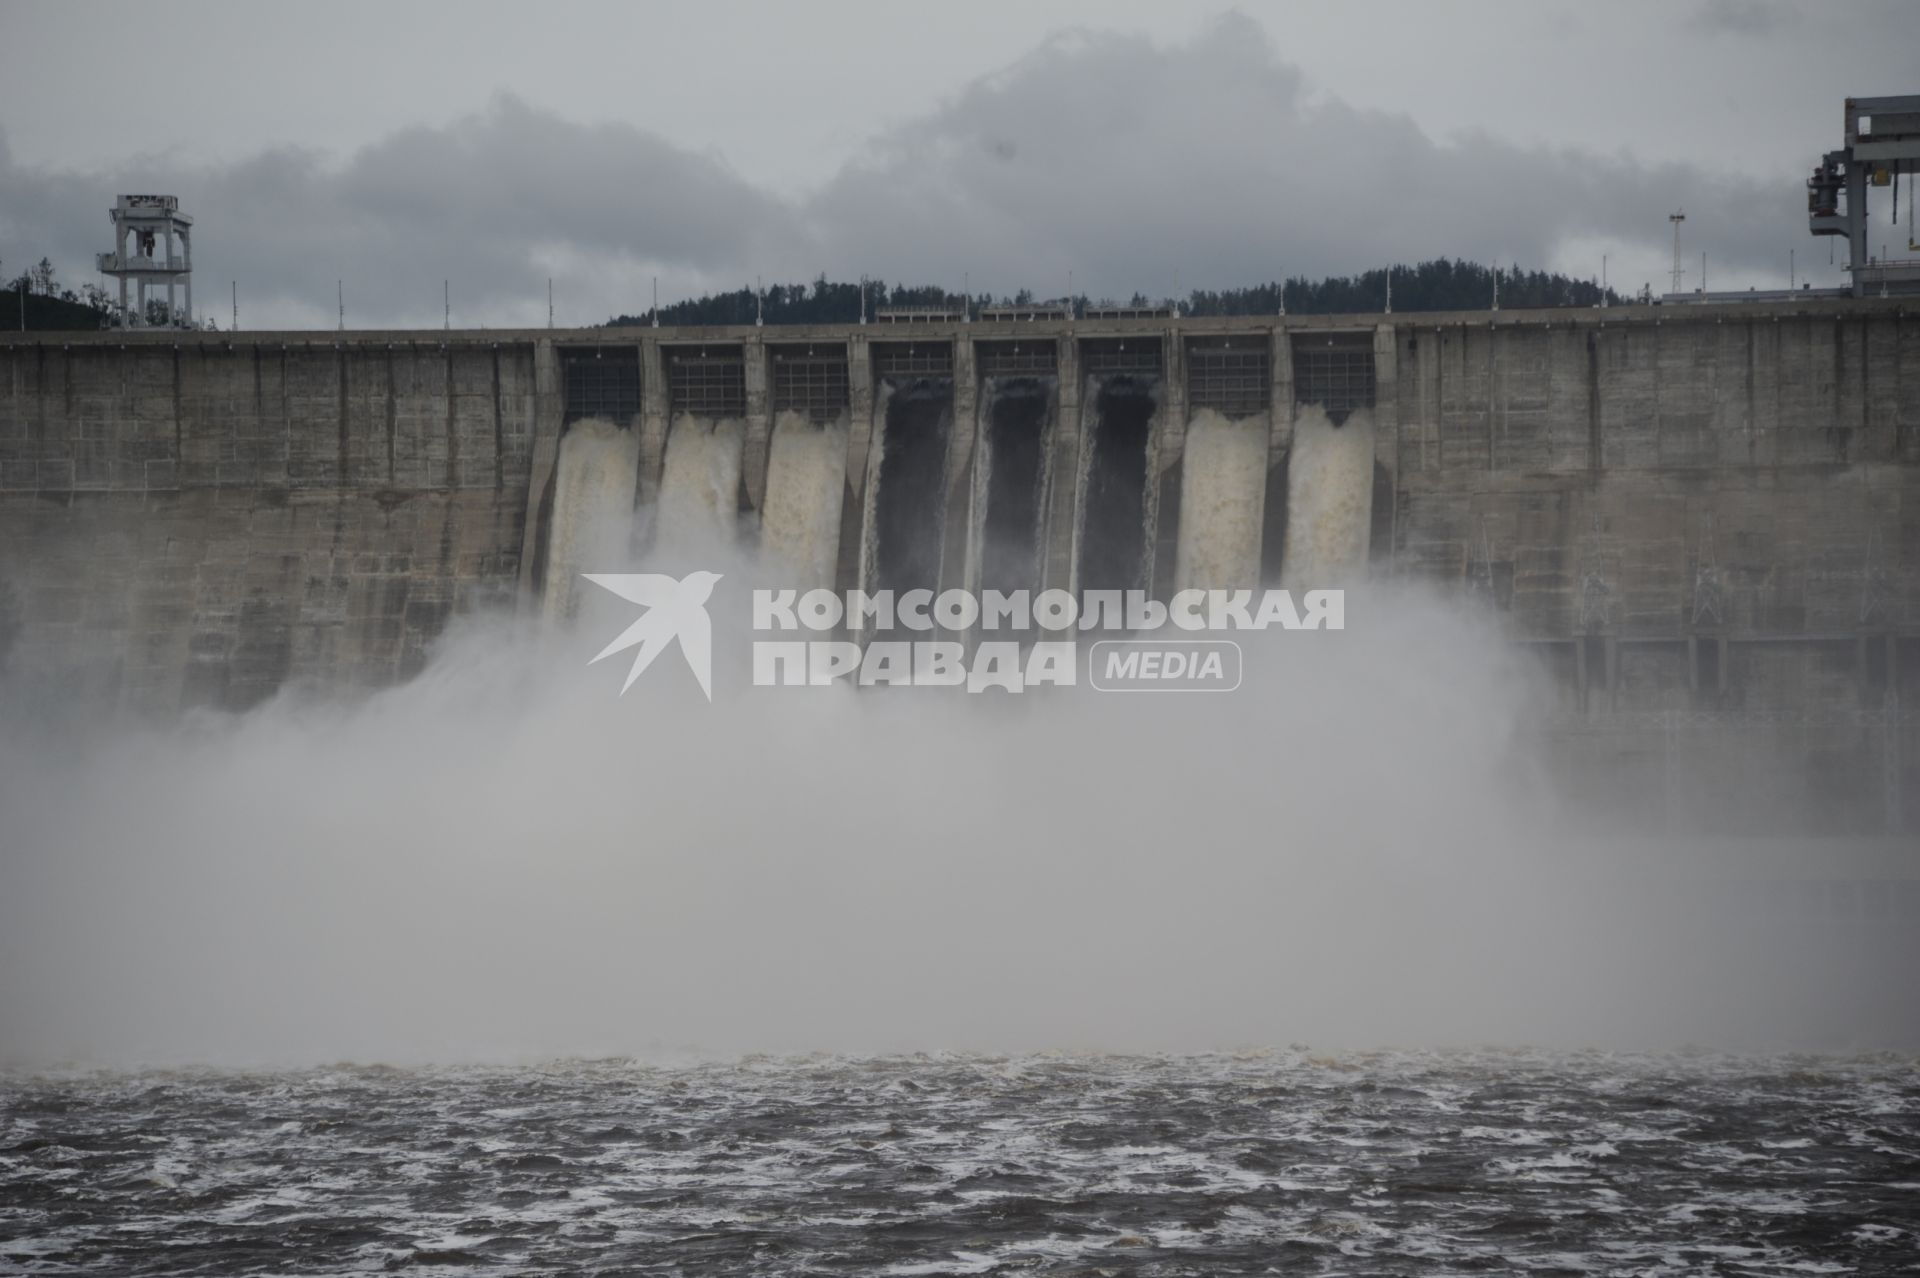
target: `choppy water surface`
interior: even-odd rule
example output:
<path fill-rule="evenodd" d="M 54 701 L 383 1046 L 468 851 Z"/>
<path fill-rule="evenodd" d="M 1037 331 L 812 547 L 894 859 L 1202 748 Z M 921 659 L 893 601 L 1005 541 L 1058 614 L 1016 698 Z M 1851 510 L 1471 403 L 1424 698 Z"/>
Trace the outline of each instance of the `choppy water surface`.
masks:
<path fill-rule="evenodd" d="M 432 1273 L 1326 1273 L 1907 1274 L 1920 1266 L 1920 1069 L 1913 1060 L 1392 1053 L 1329 1057 L 1293 1051 L 1205 1057 L 1038 1056 L 750 1059 L 726 1064 L 561 1063 L 543 1067 L 41 1075 L 0 1077 L 0 1273 L 327 1273 L 427 1266 Z"/>

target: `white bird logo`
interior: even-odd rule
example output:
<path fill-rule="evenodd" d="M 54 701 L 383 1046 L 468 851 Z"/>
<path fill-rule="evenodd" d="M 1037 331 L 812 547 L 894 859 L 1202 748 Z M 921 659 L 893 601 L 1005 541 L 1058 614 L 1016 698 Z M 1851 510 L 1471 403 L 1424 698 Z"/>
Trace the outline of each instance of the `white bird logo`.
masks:
<path fill-rule="evenodd" d="M 639 647 L 620 694 L 624 694 L 671 640 L 676 640 L 707 699 L 711 702 L 711 624 L 704 607 L 721 575 L 698 570 L 679 580 L 663 574 L 582 574 L 588 580 L 629 601 L 643 606 L 647 611 L 590 661 L 590 665 L 635 645 Z"/>

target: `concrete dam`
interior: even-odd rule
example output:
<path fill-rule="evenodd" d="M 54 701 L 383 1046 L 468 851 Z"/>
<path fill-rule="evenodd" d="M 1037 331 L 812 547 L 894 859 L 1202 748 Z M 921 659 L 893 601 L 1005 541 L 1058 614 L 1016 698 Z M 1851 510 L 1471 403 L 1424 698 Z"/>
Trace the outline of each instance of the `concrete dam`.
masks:
<path fill-rule="evenodd" d="M 1898 299 L 1807 300 L 1566 310 L 1196 319 L 1150 310 L 956 317 L 829 327 L 258 333 L 0 334 L 0 659 L 14 679 L 151 713 L 253 706 L 292 682 L 372 689 L 411 677 L 455 614 L 511 606 L 564 618 L 576 607 L 578 574 L 642 544 L 662 556 L 729 538 L 779 565 L 793 584 L 851 588 L 1142 590 L 1332 585 L 1368 578 L 1427 583 L 1485 610 L 1535 658 L 1558 702 L 1542 729 L 1554 758 L 1596 792 L 1643 795 L 1708 735 L 1755 793 L 1757 828 L 1788 812 L 1824 831 L 1883 834 L 1912 828 L 1920 775 L 1920 494 L 1920 320 Z M 630 512 L 632 530 L 589 516 Z"/>

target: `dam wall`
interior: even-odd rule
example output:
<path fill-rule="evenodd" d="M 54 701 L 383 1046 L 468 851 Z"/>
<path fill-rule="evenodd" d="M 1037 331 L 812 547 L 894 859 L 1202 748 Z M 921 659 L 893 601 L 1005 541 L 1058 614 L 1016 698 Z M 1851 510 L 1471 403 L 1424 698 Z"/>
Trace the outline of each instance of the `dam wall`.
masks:
<path fill-rule="evenodd" d="M 1282 584 L 1331 573 L 1423 582 L 1486 608 L 1547 672 L 1570 750 L 1602 753 L 1627 786 L 1646 782 L 1624 743 L 1730 725 L 1787 740 L 1803 768 L 1882 824 L 1919 777 L 1920 595 L 1920 319 L 1896 298 L 1545 311 L 1204 319 L 1152 316 L 763 328 L 465 332 L 0 334 L 0 651 L 11 671 L 49 687 L 94 690 L 142 710 L 249 706 L 291 682 L 369 688 L 407 678 L 454 616 L 488 607 L 528 609 L 545 592 L 564 435 L 585 420 L 632 438 L 635 551 L 731 540 L 819 585 L 1101 589 Z"/>
<path fill-rule="evenodd" d="M 0 652 L 10 670 L 44 684 L 111 696 L 146 710 L 198 704 L 243 709 L 295 678 L 369 688 L 409 677 L 453 614 L 513 596 L 521 561 L 536 405 L 557 390 L 538 387 L 530 343 L 373 338 L 232 342 L 194 334 L 120 341 L 76 333 L 0 347 Z"/>

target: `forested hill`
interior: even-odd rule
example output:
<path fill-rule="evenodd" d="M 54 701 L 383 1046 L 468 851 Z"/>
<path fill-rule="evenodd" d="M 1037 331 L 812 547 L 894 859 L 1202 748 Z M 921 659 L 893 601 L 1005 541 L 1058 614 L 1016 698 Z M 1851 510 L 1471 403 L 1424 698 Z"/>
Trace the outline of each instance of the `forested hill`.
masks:
<path fill-rule="evenodd" d="M 1227 290 L 1195 290 L 1181 300 L 1183 314 L 1205 316 L 1278 313 L 1283 291 L 1287 313 L 1306 314 L 1374 312 L 1386 309 L 1388 272 L 1392 275 L 1392 306 L 1395 311 L 1483 310 L 1494 302 L 1494 268 L 1465 261 L 1438 259 L 1416 265 L 1374 269 L 1355 275 L 1312 280 L 1298 278 Z M 775 284 L 759 300 L 749 287 L 661 306 L 659 322 L 669 325 L 746 325 L 762 317 L 767 324 L 851 323 L 861 316 L 861 285 L 820 279 L 810 284 Z M 1499 269 L 1499 305 L 1506 308 L 1598 305 L 1603 291 L 1592 282 L 1543 271 L 1523 271 L 1516 267 Z M 868 315 L 877 306 L 953 307 L 1032 302 L 1033 294 L 1025 291 L 1013 297 L 968 296 L 936 286 L 910 286 L 870 280 L 866 286 Z M 649 324 L 651 314 L 615 316 L 608 326 Z M 1127 303 L 1144 306 L 1150 299 L 1137 294 Z M 1624 301 L 1618 293 L 1605 290 L 1611 304 Z M 1091 299 L 1076 297 L 1076 309 L 1085 309 Z"/>
<path fill-rule="evenodd" d="M 15 287 L 0 291 L 0 331 L 72 331 L 97 330 L 108 326 L 112 317 L 109 312 L 71 297 L 49 296 Z"/>

